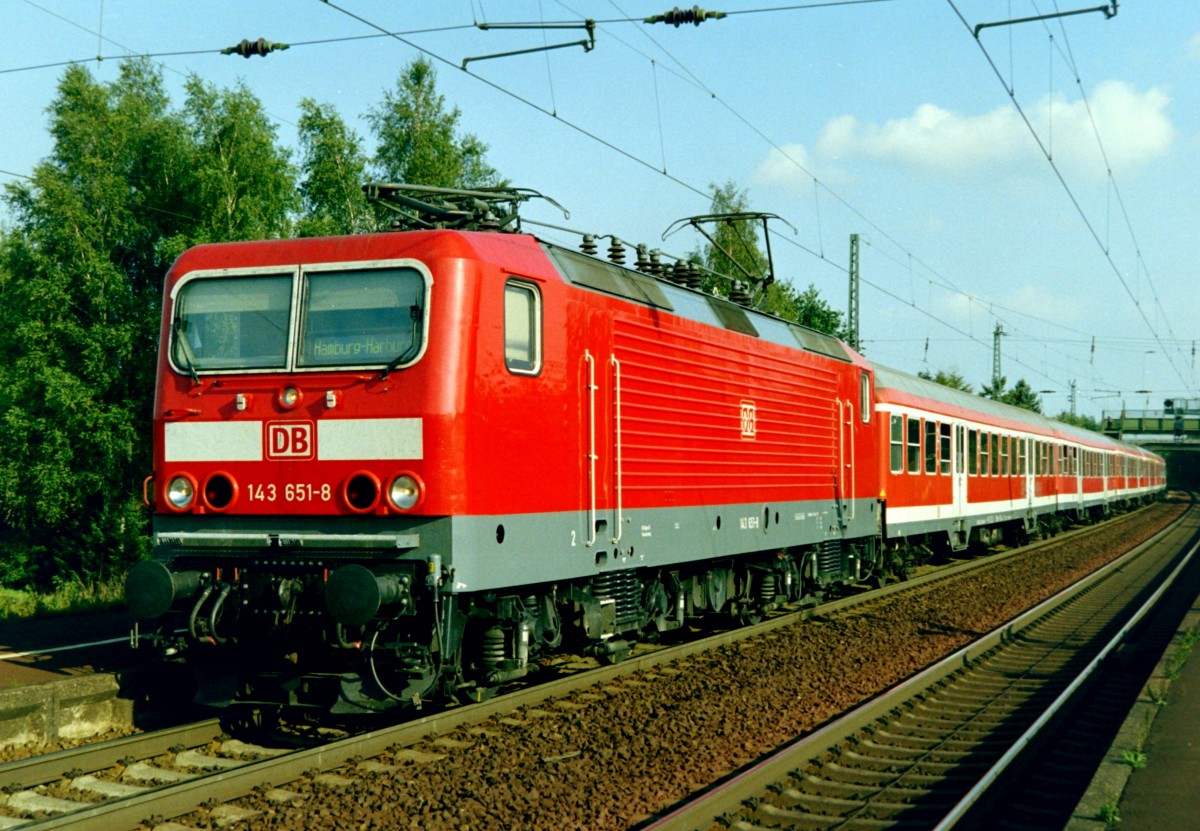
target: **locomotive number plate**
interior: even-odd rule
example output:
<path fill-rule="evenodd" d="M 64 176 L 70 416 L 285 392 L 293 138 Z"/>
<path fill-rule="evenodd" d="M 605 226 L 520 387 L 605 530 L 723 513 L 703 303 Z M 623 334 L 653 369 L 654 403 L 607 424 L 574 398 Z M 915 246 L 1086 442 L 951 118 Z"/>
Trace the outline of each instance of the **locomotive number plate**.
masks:
<path fill-rule="evenodd" d="M 248 484 L 248 494 L 250 502 L 275 502 L 279 500 L 290 502 L 330 501 L 334 493 L 331 484 L 293 483 L 279 484 L 273 483 L 266 484 Z"/>

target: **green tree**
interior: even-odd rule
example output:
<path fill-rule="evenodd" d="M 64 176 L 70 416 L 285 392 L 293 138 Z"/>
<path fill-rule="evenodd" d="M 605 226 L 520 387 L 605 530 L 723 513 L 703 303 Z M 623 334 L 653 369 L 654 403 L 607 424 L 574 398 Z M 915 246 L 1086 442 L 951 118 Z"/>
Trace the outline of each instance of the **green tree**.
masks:
<path fill-rule="evenodd" d="M 223 241 L 279 237 L 291 231 L 291 217 L 297 204 L 295 176 L 289 162 L 289 152 L 278 145 L 275 126 L 269 121 L 260 101 L 241 84 L 231 90 L 221 90 L 193 75 L 187 82 L 183 115 L 194 143 L 191 191 L 194 215 L 203 222 L 196 232 L 196 241 Z"/>
<path fill-rule="evenodd" d="M 458 135 L 458 125 L 461 115 L 458 108 L 447 109 L 443 96 L 436 92 L 436 73 L 431 63 L 423 58 L 417 58 L 400 73 L 394 90 L 385 91 L 383 103 L 369 111 L 366 117 L 378 142 L 374 163 L 375 172 L 383 181 L 453 188 L 468 188 L 506 184 L 486 160 L 487 146 L 472 134 Z"/>
<path fill-rule="evenodd" d="M 998 401 L 1003 401 L 1006 394 L 1007 378 L 1002 376 L 990 381 L 982 385 L 980 396 Z"/>
<path fill-rule="evenodd" d="M 1003 376 L 982 386 L 981 396 L 1036 412 L 1041 413 L 1041 400 L 1025 379 L 1020 379 L 1012 389 L 1007 389 L 1007 379 Z"/>
<path fill-rule="evenodd" d="M 1008 393 L 1002 399 L 1005 403 L 1038 413 L 1042 413 L 1040 397 L 1031 387 L 1025 379 L 1020 379 Z"/>
<path fill-rule="evenodd" d="M 974 394 L 973 388 L 958 371 L 947 371 L 939 370 L 932 374 L 926 370 L 922 370 L 917 373 L 919 377 L 955 389 Z"/>
<path fill-rule="evenodd" d="M 846 334 L 842 312 L 834 309 L 822 298 L 814 285 L 810 284 L 806 291 L 800 292 L 788 281 L 773 283 L 768 289 L 761 307 L 768 312 L 808 327 L 843 339 Z"/>
<path fill-rule="evenodd" d="M 49 587 L 58 581 L 104 575 L 108 567 L 141 554 L 143 522 L 135 497 L 140 474 L 149 469 L 149 447 L 140 439 L 146 430 L 162 263 L 156 244 L 188 221 L 177 212 L 176 187 L 188 174 L 187 134 L 169 112 L 161 79 L 145 61 L 123 63 L 118 81 L 101 86 L 80 66 L 67 69 L 49 111 L 54 145 L 50 157 L 35 168 L 30 182 L 8 185 L 6 198 L 14 224 L 0 239 L 0 439 L 0 514 L 7 580 Z"/>
<path fill-rule="evenodd" d="M 162 276 L 182 248 L 199 241 L 267 236 L 288 230 L 296 189 L 291 170 L 258 101 L 243 88 L 222 92 L 191 78 L 183 111 L 172 110 L 158 70 L 145 59 L 123 62 L 117 81 L 98 84 L 82 66 L 67 68 L 48 111 L 53 149 L 27 182 L 7 185 L 5 198 L 12 221 L 0 239 L 0 580 L 51 588 L 56 582 L 116 576 L 123 564 L 145 553 L 145 516 L 140 504 L 141 480 L 151 469 L 149 437 Z"/>
<path fill-rule="evenodd" d="M 300 185 L 301 215 L 297 223 L 296 232 L 298 236 L 313 236 L 356 233 L 372 230 L 377 226 L 373 214 L 363 192 L 368 161 L 359 136 L 349 128 L 331 105 L 321 105 L 306 97 L 300 102 L 301 116 L 298 123 L 301 155 L 301 180 Z"/>
<path fill-rule="evenodd" d="M 730 286 L 727 278 L 747 282 L 763 281 L 769 275 L 768 260 L 760 245 L 757 221 L 747 219 L 726 219 L 711 223 L 705 223 L 705 230 L 715 242 L 707 242 L 698 254 L 700 263 L 710 273 L 705 277 L 704 289 L 728 296 Z M 749 210 L 746 191 L 738 189 L 732 180 L 723 185 L 711 184 L 712 195 L 710 213 L 714 215 L 743 213 Z"/>
<path fill-rule="evenodd" d="M 1068 411 L 1064 411 L 1053 417 L 1058 421 L 1096 432 L 1102 432 L 1103 427 L 1098 420 L 1090 416 L 1073 414 Z"/>

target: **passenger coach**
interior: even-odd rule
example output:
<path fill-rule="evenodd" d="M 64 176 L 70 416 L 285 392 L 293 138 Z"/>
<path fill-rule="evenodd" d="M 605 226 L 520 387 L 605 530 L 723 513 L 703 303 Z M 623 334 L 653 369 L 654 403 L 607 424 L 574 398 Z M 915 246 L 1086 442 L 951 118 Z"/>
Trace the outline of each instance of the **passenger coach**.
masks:
<path fill-rule="evenodd" d="M 1067 521 L 1098 520 L 1115 508 L 1127 507 L 1160 492 L 1165 486 L 1165 464 L 1160 457 L 1135 445 L 1062 423 L 1034 412 L 987 399 L 875 364 L 876 406 L 887 452 L 881 456 L 884 510 L 884 534 L 889 548 L 905 550 L 916 560 L 934 552 L 966 549 L 972 542 L 1019 541 L 1059 530 Z"/>

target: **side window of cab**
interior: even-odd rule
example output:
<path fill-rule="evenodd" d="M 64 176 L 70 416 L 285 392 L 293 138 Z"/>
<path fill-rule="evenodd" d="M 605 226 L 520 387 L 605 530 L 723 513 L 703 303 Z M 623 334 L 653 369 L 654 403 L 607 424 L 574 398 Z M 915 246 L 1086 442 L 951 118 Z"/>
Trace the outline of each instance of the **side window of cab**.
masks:
<path fill-rule="evenodd" d="M 536 375 L 540 372 L 542 360 L 542 313 L 540 292 L 535 284 L 520 280 L 510 280 L 505 284 L 504 299 L 504 350 L 506 367 L 511 373 L 523 375 Z"/>

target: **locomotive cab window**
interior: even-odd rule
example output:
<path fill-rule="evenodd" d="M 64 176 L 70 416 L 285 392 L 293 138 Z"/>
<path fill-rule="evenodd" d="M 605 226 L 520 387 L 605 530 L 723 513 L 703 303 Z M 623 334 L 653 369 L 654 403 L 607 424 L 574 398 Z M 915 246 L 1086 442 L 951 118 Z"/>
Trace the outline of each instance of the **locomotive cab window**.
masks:
<path fill-rule="evenodd" d="M 414 269 L 353 270 L 307 273 L 300 351 L 297 362 L 298 367 L 355 366 L 387 364 L 393 368 L 413 362 L 422 349 L 426 282 Z"/>
<path fill-rule="evenodd" d="M 510 281 L 505 285 L 504 302 L 504 335 L 506 367 L 515 374 L 537 375 L 541 367 L 541 309 L 540 294 L 534 285 L 519 281 Z"/>
<path fill-rule="evenodd" d="M 288 335 L 292 296 L 292 277 L 288 275 L 257 275 L 240 277 L 202 278 L 189 281 L 182 286 L 174 303 L 171 355 L 176 366 L 187 372 L 218 370 L 242 370 L 286 367 Z"/>

